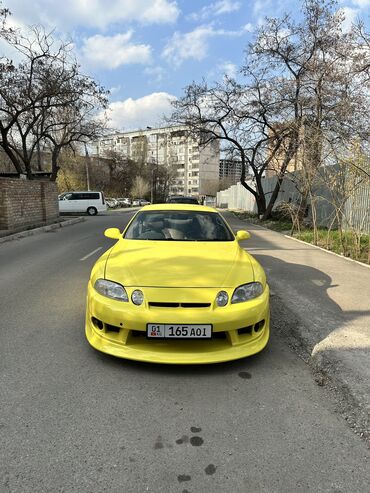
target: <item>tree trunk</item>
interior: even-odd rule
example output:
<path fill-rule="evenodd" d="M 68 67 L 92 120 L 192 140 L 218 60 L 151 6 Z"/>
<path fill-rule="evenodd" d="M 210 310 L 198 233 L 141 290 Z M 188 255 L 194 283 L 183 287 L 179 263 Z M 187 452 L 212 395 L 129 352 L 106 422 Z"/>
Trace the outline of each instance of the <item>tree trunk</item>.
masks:
<path fill-rule="evenodd" d="M 60 148 L 56 147 L 53 149 L 52 156 L 52 172 L 50 177 L 50 181 L 56 181 L 57 175 L 59 170 L 58 161 L 59 156 L 60 152 Z"/>
<path fill-rule="evenodd" d="M 23 170 L 21 164 L 19 160 L 8 145 L 7 134 L 2 128 L 1 131 L 1 147 L 12 163 L 17 173 L 22 174 Z"/>
<path fill-rule="evenodd" d="M 259 193 L 255 190 L 250 187 L 245 181 L 246 180 L 241 180 L 240 182 L 243 187 L 255 197 L 257 208 L 258 215 L 263 215 L 265 211 L 266 207 L 266 203 L 264 193 Z M 258 189 L 258 184 L 256 188 Z M 261 188 L 261 183 L 260 186 Z"/>
<path fill-rule="evenodd" d="M 284 161 L 279 171 L 277 178 L 277 182 L 274 189 L 269 201 L 268 205 L 265 210 L 263 217 L 263 220 L 269 219 L 271 216 L 273 208 L 278 197 L 279 192 L 285 176 L 289 164 L 295 155 L 296 155 L 299 143 L 299 131 L 296 130 L 293 134 L 290 142 L 289 147 L 284 158 Z"/>

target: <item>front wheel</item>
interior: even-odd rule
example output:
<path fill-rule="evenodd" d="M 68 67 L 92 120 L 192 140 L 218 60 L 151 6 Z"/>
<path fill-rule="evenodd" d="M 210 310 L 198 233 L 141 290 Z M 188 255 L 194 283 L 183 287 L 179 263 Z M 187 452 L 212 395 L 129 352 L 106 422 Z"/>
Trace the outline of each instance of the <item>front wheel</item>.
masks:
<path fill-rule="evenodd" d="M 98 212 L 96 208 L 94 207 L 88 207 L 87 212 L 87 213 L 89 216 L 93 216 L 97 215 Z"/>

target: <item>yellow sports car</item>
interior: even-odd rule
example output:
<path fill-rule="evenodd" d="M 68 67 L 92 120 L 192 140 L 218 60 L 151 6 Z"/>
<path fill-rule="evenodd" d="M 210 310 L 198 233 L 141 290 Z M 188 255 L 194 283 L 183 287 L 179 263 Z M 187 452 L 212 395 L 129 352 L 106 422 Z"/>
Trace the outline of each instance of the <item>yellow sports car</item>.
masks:
<path fill-rule="evenodd" d="M 142 361 L 175 364 L 214 363 L 237 359 L 257 353 L 265 347 L 269 338 L 269 290 L 264 272 L 260 264 L 239 245 L 239 241 L 247 239 L 250 235 L 245 231 L 239 231 L 235 236 L 221 215 L 214 209 L 203 206 L 180 204 L 162 204 L 143 207 L 134 217 L 122 233 L 116 228 L 106 229 L 105 236 L 117 240 L 114 246 L 104 253 L 93 267 L 88 286 L 86 320 L 86 336 L 91 345 L 100 351 L 119 357 Z"/>

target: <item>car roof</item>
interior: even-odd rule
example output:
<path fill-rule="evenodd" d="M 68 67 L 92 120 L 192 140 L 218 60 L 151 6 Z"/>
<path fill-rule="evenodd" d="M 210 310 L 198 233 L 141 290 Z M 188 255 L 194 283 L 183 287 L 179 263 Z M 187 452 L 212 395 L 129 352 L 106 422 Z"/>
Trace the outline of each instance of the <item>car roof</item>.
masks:
<path fill-rule="evenodd" d="M 156 204 L 144 206 L 141 210 L 146 211 L 177 211 L 181 210 L 188 211 L 193 211 L 198 210 L 196 211 L 211 212 L 218 212 L 217 210 L 211 207 L 201 205 L 193 204 L 173 203 L 175 204 L 166 203 L 164 204 Z"/>

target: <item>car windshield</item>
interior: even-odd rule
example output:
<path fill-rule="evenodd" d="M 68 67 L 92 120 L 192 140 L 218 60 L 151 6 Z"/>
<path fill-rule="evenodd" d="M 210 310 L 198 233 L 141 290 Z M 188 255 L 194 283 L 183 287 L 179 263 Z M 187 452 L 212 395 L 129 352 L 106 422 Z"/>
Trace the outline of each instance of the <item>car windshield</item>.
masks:
<path fill-rule="evenodd" d="M 144 211 L 137 214 L 128 228 L 124 236 L 125 239 L 145 240 L 176 241 L 233 241 L 234 237 L 221 216 L 216 212 L 190 211 Z"/>

